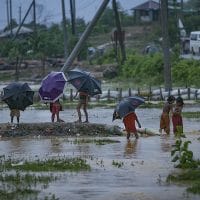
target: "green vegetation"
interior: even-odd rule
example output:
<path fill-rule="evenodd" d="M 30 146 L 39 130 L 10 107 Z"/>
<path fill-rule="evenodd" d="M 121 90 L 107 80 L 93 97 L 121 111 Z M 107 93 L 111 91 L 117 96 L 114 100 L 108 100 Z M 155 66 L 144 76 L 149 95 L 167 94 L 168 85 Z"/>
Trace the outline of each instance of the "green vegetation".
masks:
<path fill-rule="evenodd" d="M 187 192 L 190 192 L 196 194 L 200 194 L 200 169 L 189 169 L 185 171 L 184 171 L 179 174 L 169 175 L 167 178 L 167 182 L 171 182 L 180 183 L 188 185 Z"/>
<path fill-rule="evenodd" d="M 113 166 L 120 168 L 124 166 L 124 163 L 120 161 L 117 161 L 113 160 L 112 163 Z"/>
<path fill-rule="evenodd" d="M 139 84 L 154 85 L 159 85 L 163 83 L 163 59 L 162 54 L 159 53 L 151 55 L 142 55 L 138 54 L 133 54 L 128 56 L 126 61 L 122 67 L 122 76 L 126 78 L 133 78 L 131 79 L 135 81 L 133 82 Z M 192 85 L 198 87 L 200 86 L 199 78 L 200 70 L 200 61 L 198 60 L 187 60 L 179 59 L 177 56 L 176 59 L 172 61 L 172 70 L 173 84 L 179 86 L 190 86 Z"/>
<path fill-rule="evenodd" d="M 182 183 L 188 185 L 187 192 L 195 193 L 196 194 L 200 194 L 200 160 L 195 160 L 193 157 L 193 152 L 188 149 L 189 145 L 192 141 L 183 141 L 182 138 L 186 138 L 184 134 L 178 134 L 177 136 L 179 137 L 176 141 L 175 145 L 173 147 L 172 152 L 171 150 L 172 162 L 176 162 L 175 167 L 177 168 L 186 169 L 178 174 L 174 174 L 176 175 L 170 174 L 167 178 L 167 182 L 171 182 Z"/>
<path fill-rule="evenodd" d="M 49 184 L 50 183 L 59 179 L 60 179 L 62 174 L 52 173 L 53 172 L 64 172 L 68 171 L 72 172 L 77 172 L 83 170 L 90 170 L 90 166 L 86 162 L 86 161 L 80 158 L 61 158 L 41 160 L 20 162 L 16 160 L 10 158 L 6 160 L 5 156 L 0 156 L 1 167 L 0 182 L 1 186 L 0 191 L 1 198 L 5 200 L 12 200 L 19 199 L 23 200 L 30 199 L 38 199 L 38 195 L 40 194 L 41 190 L 48 188 Z M 57 199 L 54 194 L 49 194 L 43 198 L 46 200 L 55 200 Z"/>
<path fill-rule="evenodd" d="M 86 139 L 82 138 L 84 139 L 78 139 L 74 140 L 74 144 L 78 144 L 89 143 L 95 143 L 97 145 L 102 145 L 115 143 L 119 143 L 121 142 L 117 140 L 107 139 Z"/>
<path fill-rule="evenodd" d="M 21 165 L 11 165 L 13 164 L 9 161 L 5 162 L 5 165 L 6 169 L 12 169 L 26 171 L 41 172 L 41 171 L 45 172 L 54 171 L 72 171 L 89 170 L 90 168 L 90 167 L 86 162 L 86 161 L 80 158 L 59 158 L 57 159 L 49 159 L 42 161 L 43 160 L 31 161 L 27 161 L 25 162 Z"/>
<path fill-rule="evenodd" d="M 182 113 L 183 117 L 190 118 L 200 118 L 200 112 L 196 111 L 198 112 L 184 112 Z"/>

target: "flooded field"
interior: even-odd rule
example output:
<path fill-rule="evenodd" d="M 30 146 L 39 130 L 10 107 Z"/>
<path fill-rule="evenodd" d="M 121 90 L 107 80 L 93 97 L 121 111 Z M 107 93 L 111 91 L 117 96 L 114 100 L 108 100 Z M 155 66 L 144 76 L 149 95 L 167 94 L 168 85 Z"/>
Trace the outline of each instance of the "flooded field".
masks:
<path fill-rule="evenodd" d="M 98 145 L 94 143 L 78 143 L 74 142 L 81 137 L 45 137 L 33 136 L 20 138 L 0 139 L 0 149 L 1 155 L 14 158 L 23 161 L 27 159 L 32 160 L 59 157 L 80 157 L 86 160 L 91 167 L 90 171 L 70 172 L 57 172 L 61 178 L 52 182 L 39 193 L 38 199 L 43 199 L 51 194 L 56 195 L 51 199 L 58 199 L 63 200 L 67 199 L 78 200 L 86 199 L 97 200 L 107 199 L 112 200 L 165 200 L 174 199 L 178 200 L 185 199 L 189 199 L 196 200 L 200 198 L 199 196 L 186 193 L 185 186 L 170 184 L 166 183 L 166 177 L 172 172 L 176 170 L 173 166 L 170 154 L 171 146 L 176 141 L 172 133 L 169 137 L 165 135 L 149 137 L 140 137 L 137 141 L 133 136 L 129 142 L 125 137 L 110 137 L 109 139 L 119 141 L 116 143 L 108 143 L 104 145 Z M 188 119 L 184 118 L 184 128 L 187 138 L 193 142 L 189 147 L 193 150 L 195 158 L 200 158 L 199 139 L 200 135 L 194 132 L 199 131 L 199 119 Z M 137 113 L 143 127 L 148 128 L 157 132 L 159 127 L 159 117 L 161 113 L 161 109 L 138 109 Z M 112 115 L 113 109 L 94 108 L 89 110 L 89 119 L 91 123 L 95 122 L 123 126 L 120 120 L 112 121 Z M 21 122 L 50 122 L 50 114 L 48 110 L 28 110 L 22 113 L 21 118 Z M 61 118 L 69 122 L 75 121 L 77 117 L 76 111 L 71 109 L 61 112 Z M 0 110 L 0 122 L 9 122 L 9 110 Z M 190 108 L 184 108 L 184 111 L 198 111 L 199 108 Z"/>

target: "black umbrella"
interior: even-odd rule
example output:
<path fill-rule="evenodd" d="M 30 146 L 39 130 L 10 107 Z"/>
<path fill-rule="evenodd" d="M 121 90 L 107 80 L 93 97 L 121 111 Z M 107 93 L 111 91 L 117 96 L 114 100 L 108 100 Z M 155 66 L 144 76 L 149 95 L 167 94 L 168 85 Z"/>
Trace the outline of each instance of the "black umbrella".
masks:
<path fill-rule="evenodd" d="M 18 109 L 24 111 L 28 106 L 33 104 L 33 99 L 34 93 L 27 83 L 22 83 L 14 82 L 3 88 L 3 93 L 2 100 L 8 105 L 10 109 Z"/>
<path fill-rule="evenodd" d="M 79 92 L 86 92 L 91 96 L 92 96 L 103 93 L 102 92 L 101 89 L 101 81 L 98 80 L 92 76 L 91 76 L 89 72 L 83 71 L 79 69 L 74 69 L 67 72 L 67 81 L 73 85 Z"/>
<path fill-rule="evenodd" d="M 113 120 L 118 119 L 120 119 L 124 117 L 128 114 L 135 111 L 136 108 L 140 105 L 144 103 L 145 103 L 144 99 L 138 96 L 133 96 L 135 97 L 129 97 L 122 100 L 118 103 L 114 111 L 113 116 Z"/>

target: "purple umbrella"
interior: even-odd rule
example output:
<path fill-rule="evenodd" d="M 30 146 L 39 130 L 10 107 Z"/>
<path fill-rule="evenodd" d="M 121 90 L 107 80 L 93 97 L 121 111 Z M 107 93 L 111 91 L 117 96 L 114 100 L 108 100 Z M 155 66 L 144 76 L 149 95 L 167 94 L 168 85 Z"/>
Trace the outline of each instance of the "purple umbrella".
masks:
<path fill-rule="evenodd" d="M 47 102 L 54 102 L 60 98 L 62 96 L 65 85 L 67 81 L 65 76 L 63 72 L 52 72 L 46 76 L 42 81 L 41 86 L 39 89 L 39 95 L 42 101 Z"/>

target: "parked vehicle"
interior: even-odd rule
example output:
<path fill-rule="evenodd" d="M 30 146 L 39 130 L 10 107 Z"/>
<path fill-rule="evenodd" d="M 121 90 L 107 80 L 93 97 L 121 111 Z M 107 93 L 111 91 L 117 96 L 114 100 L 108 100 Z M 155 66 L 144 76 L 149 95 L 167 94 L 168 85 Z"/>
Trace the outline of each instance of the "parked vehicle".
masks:
<path fill-rule="evenodd" d="M 200 54 L 200 31 L 194 31 L 190 33 L 190 52 L 194 55 L 196 54 Z"/>

